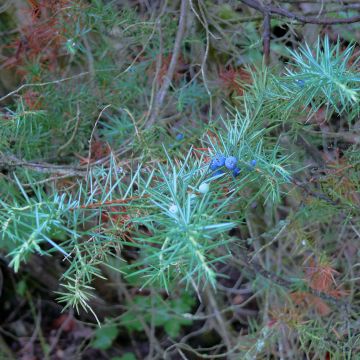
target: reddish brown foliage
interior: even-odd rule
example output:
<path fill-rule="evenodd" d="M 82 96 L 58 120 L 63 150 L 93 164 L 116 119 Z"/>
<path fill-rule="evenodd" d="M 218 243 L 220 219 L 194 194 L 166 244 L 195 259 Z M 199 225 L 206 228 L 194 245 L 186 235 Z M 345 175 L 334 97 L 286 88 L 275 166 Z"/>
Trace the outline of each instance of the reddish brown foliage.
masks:
<path fill-rule="evenodd" d="M 313 289 L 321 292 L 328 293 L 336 284 L 334 275 L 339 273 L 331 267 L 330 264 L 324 263 L 316 263 L 313 257 L 310 260 L 310 265 L 307 269 L 306 277 L 310 287 Z"/>
<path fill-rule="evenodd" d="M 80 164 L 83 165 L 91 163 L 97 160 L 99 160 L 105 157 L 110 154 L 111 150 L 110 146 L 106 143 L 101 141 L 94 140 L 91 142 L 91 146 L 90 157 L 83 157 L 78 154 L 74 154 L 80 159 Z"/>
<path fill-rule="evenodd" d="M 287 328 L 291 328 L 299 324 L 303 321 L 304 313 L 302 310 L 294 307 L 288 307 L 286 304 L 284 307 L 272 309 L 270 313 L 271 318 L 268 323 L 268 327 L 282 326 L 286 326 Z"/>
<path fill-rule="evenodd" d="M 42 104 L 41 101 L 41 95 L 37 92 L 30 90 L 29 90 L 24 93 L 23 97 L 26 104 L 30 110 L 36 110 L 40 109 Z"/>
<path fill-rule="evenodd" d="M 101 159 L 106 156 L 109 155 L 110 151 L 108 144 L 101 141 L 93 141 L 91 148 L 91 159 L 93 160 L 97 160 Z"/>
<path fill-rule="evenodd" d="M 319 315 L 324 316 L 328 315 L 329 314 L 331 310 L 330 308 L 322 299 L 307 292 L 302 292 L 298 291 L 298 292 L 291 293 L 290 296 L 293 302 L 297 305 L 305 309 L 313 308 Z"/>
<path fill-rule="evenodd" d="M 334 276 L 339 273 L 332 268 L 330 264 L 326 262 L 319 262 L 312 258 L 309 261 L 309 265 L 306 269 L 306 279 L 310 287 L 315 290 L 337 298 L 346 295 L 346 292 L 337 287 Z M 314 309 L 320 316 L 325 316 L 329 314 L 331 310 L 324 300 L 319 297 L 308 292 L 298 291 L 290 294 L 292 301 L 297 305 L 304 309 Z"/>
<path fill-rule="evenodd" d="M 28 0 L 31 10 L 24 10 L 29 20 L 28 24 L 20 25 L 19 37 L 9 46 L 14 49 L 14 55 L 8 58 L 5 62 L 5 66 L 14 67 L 21 75 L 25 75 L 24 70 L 20 68 L 27 63 L 36 60 L 42 66 L 48 70 L 53 71 L 58 67 L 58 59 L 60 54 L 60 50 L 66 39 L 66 28 L 70 19 L 66 17 L 63 10 L 70 4 L 70 0 L 44 0 L 40 1 L 34 0 Z"/>
<path fill-rule="evenodd" d="M 244 89 L 242 83 L 251 83 L 251 76 L 245 69 L 241 68 L 235 68 L 229 67 L 228 69 L 220 70 L 219 77 L 223 88 L 230 92 L 235 92 L 237 95 L 242 96 L 244 92 Z"/>
<path fill-rule="evenodd" d="M 101 217 L 104 222 L 111 220 L 118 225 L 123 225 L 130 220 L 130 216 L 126 213 L 126 208 L 124 207 L 111 207 L 107 210 L 103 211 Z"/>

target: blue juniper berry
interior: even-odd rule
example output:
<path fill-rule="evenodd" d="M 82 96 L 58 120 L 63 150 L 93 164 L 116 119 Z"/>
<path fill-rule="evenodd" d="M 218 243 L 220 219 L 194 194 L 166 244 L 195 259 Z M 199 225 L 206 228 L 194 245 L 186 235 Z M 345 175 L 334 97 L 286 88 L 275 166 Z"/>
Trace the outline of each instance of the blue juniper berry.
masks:
<path fill-rule="evenodd" d="M 235 167 L 233 171 L 233 176 L 236 177 L 240 174 L 241 170 L 240 168 L 236 167 Z"/>
<path fill-rule="evenodd" d="M 218 167 L 215 163 L 211 162 L 210 165 L 210 170 L 215 171 Z"/>
<path fill-rule="evenodd" d="M 226 158 L 225 163 L 226 169 L 227 167 L 230 171 L 231 170 L 235 169 L 237 162 L 237 158 L 233 156 L 230 156 Z"/>
<path fill-rule="evenodd" d="M 180 141 L 184 139 L 184 134 L 180 133 L 179 132 L 176 136 L 176 140 Z"/>
<path fill-rule="evenodd" d="M 300 79 L 297 79 L 296 81 L 297 85 L 301 88 L 304 88 L 305 84 L 305 81 Z"/>
<path fill-rule="evenodd" d="M 225 156 L 221 154 L 216 154 L 212 159 L 210 165 L 210 169 L 214 171 L 215 170 L 221 167 L 225 164 Z"/>
<path fill-rule="evenodd" d="M 255 167 L 257 163 L 257 160 L 254 159 L 250 161 L 250 165 L 251 167 Z"/>

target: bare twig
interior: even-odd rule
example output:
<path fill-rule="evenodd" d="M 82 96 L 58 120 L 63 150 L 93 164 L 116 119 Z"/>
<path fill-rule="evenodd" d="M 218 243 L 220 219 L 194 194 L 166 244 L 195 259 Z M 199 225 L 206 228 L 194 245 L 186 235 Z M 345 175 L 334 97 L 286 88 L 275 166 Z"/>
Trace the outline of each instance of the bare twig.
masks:
<path fill-rule="evenodd" d="M 92 146 L 92 141 L 97 124 L 99 121 L 101 117 L 105 110 L 111 106 L 111 104 L 108 104 L 101 110 L 94 125 L 90 136 L 89 143 L 88 160 L 89 160 L 88 163 L 86 173 L 88 174 L 90 167 L 91 150 Z"/>
<path fill-rule="evenodd" d="M 250 7 L 259 11 L 264 14 L 276 14 L 290 19 L 297 20 L 303 23 L 307 23 L 323 25 L 346 24 L 354 23 L 360 21 L 360 15 L 355 16 L 347 18 L 326 18 L 307 16 L 302 15 L 291 12 L 283 8 L 271 5 L 265 5 L 267 6 L 262 5 L 259 1 L 255 0 L 241 0 L 244 4 Z"/>
<path fill-rule="evenodd" d="M 203 8 L 205 8 L 205 6 L 203 6 L 199 1 L 199 9 L 202 16 L 203 17 L 203 21 L 205 25 L 206 37 L 206 44 L 205 53 L 203 57 L 201 68 L 201 71 L 205 88 L 208 94 L 209 98 L 209 118 L 211 121 L 212 117 L 212 96 L 209 88 L 207 82 L 205 71 L 206 64 L 209 52 L 210 46 L 209 28 Z"/>
<path fill-rule="evenodd" d="M 21 167 L 28 168 L 34 171 L 40 172 L 41 173 L 45 173 L 63 175 L 71 177 L 72 176 L 84 176 L 87 174 L 83 168 L 63 165 L 57 165 L 41 162 L 41 163 L 21 160 L 16 157 L 12 155 L 8 155 L 0 154 L 0 169 L 2 168 L 6 170 L 9 170 L 14 167 Z"/>
<path fill-rule="evenodd" d="M 49 85 L 61 83 L 65 81 L 67 81 L 81 77 L 89 74 L 89 72 L 83 72 L 76 75 L 56 80 L 40 83 L 36 83 L 24 84 L 19 87 L 11 92 L 0 98 L 0 102 L 6 99 L 11 96 L 16 94 L 22 90 L 22 89 L 30 87 L 41 87 Z"/>
<path fill-rule="evenodd" d="M 282 0 L 283 3 L 290 3 L 297 4 L 308 3 L 312 3 L 319 4 L 319 0 Z M 328 0 L 324 2 L 326 3 L 324 4 L 339 4 L 339 0 Z M 357 4 L 359 0 L 346 0 L 346 3 L 355 3 Z"/>
<path fill-rule="evenodd" d="M 219 310 L 217 303 L 213 295 L 212 288 L 211 290 L 208 286 L 205 290 L 205 292 L 206 296 L 209 302 L 210 307 L 212 308 L 212 312 L 214 312 L 215 316 L 218 326 L 218 331 L 219 335 L 223 338 L 225 344 L 228 352 L 231 352 L 232 346 L 231 341 L 225 319 L 224 318 Z"/>
<path fill-rule="evenodd" d="M 85 71 L 75 75 L 51 81 L 40 83 L 34 83 L 24 84 L 20 86 L 16 89 L 7 94 L 0 98 L 0 102 L 18 93 L 22 90 L 26 88 L 35 87 L 44 87 L 44 86 L 57 84 L 82 77 L 91 74 L 89 71 Z M 96 73 L 99 73 L 118 70 L 116 69 L 118 68 L 107 68 L 103 69 L 99 69 L 93 71 Z M 132 64 L 128 66 L 125 70 L 121 71 L 116 77 L 118 77 L 123 74 L 127 72 L 132 66 L 134 62 L 132 62 Z"/>
<path fill-rule="evenodd" d="M 147 128 L 151 127 L 155 122 L 159 114 L 172 80 L 178 60 L 180 52 L 181 44 L 185 31 L 186 21 L 187 8 L 188 0 L 182 0 L 181 3 L 180 15 L 178 29 L 176 36 L 173 50 L 171 59 L 168 70 L 166 74 L 162 85 L 159 91 L 156 96 L 153 110 L 151 115 L 146 125 Z"/>
<path fill-rule="evenodd" d="M 269 66 L 270 60 L 270 44 L 271 24 L 271 20 L 270 13 L 268 12 L 264 14 L 263 29 L 263 43 L 264 61 L 265 65 Z"/>
<path fill-rule="evenodd" d="M 152 82 L 150 99 L 149 106 L 144 122 L 144 124 L 146 124 L 150 116 L 152 115 L 153 111 L 154 102 L 156 93 L 157 93 L 158 89 L 159 76 L 162 65 L 162 58 L 161 54 L 163 53 L 163 39 L 161 26 L 161 22 L 159 19 L 157 26 L 158 30 L 159 42 L 159 54 L 157 55 L 156 64 L 155 74 L 154 78 Z"/>

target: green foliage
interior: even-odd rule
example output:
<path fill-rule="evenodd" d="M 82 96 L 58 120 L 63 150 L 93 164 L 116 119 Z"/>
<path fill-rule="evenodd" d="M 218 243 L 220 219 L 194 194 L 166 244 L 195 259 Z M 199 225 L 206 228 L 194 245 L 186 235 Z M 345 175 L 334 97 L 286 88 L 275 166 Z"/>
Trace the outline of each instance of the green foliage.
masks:
<path fill-rule="evenodd" d="M 168 286 L 177 278 L 197 286 L 204 280 L 215 286 L 215 274 L 212 263 L 221 259 L 213 260 L 210 250 L 216 245 L 212 241 L 216 239 L 217 246 L 225 245 L 225 239 L 220 235 L 234 227 L 233 223 L 225 221 L 226 213 L 221 212 L 228 202 L 222 199 L 211 191 L 202 195 L 196 194 L 197 188 L 205 179 L 207 167 L 201 166 L 201 161 L 195 163 L 190 163 L 191 150 L 182 164 L 178 168 L 170 159 L 167 167 L 159 166 L 159 174 L 162 180 L 147 190 L 151 201 L 150 215 L 134 220 L 138 223 L 145 224 L 153 236 L 140 239 L 140 244 L 146 258 L 140 264 L 146 264 L 146 268 L 142 270 L 148 278 L 145 284 L 159 277 L 164 287 L 168 290 Z M 161 246 L 160 253 L 154 244 Z"/>
<path fill-rule="evenodd" d="M 12 258 L 10 265 L 17 273 L 21 262 L 26 260 L 32 253 L 37 252 L 41 254 L 47 254 L 40 248 L 40 243 L 45 241 L 64 255 L 68 257 L 68 253 L 53 241 L 50 237 L 51 235 L 55 240 L 54 232 L 58 233 L 71 233 L 71 230 L 67 228 L 66 216 L 70 210 L 76 203 L 64 195 L 53 194 L 49 197 L 39 189 L 33 189 L 36 196 L 29 197 L 20 183 L 15 177 L 22 195 L 17 201 L 10 205 L 0 199 L 0 220 L 2 224 L 1 240 L 6 247 L 12 249 L 9 254 Z"/>
<path fill-rule="evenodd" d="M 0 151 L 7 151 L 10 149 L 16 154 L 20 154 L 25 158 L 29 158 L 43 155 L 41 149 L 45 148 L 49 145 L 49 140 L 52 123 L 48 118 L 45 111 L 41 110 L 35 110 L 31 111 L 25 110 L 24 104 L 20 102 L 17 107 L 16 111 L 9 110 L 8 114 L 2 116 L 3 125 L 0 129 Z"/>
<path fill-rule="evenodd" d="M 95 338 L 93 339 L 92 346 L 94 348 L 104 350 L 109 349 L 114 341 L 118 335 L 119 331 L 117 327 L 113 325 L 104 325 L 104 326 L 97 328 L 95 334 Z"/>
<path fill-rule="evenodd" d="M 208 99 L 208 95 L 205 88 L 201 85 L 196 82 L 192 82 L 189 86 L 185 84 L 180 88 L 178 98 L 178 102 L 176 107 L 178 111 L 183 111 L 187 107 L 194 108 L 205 104 Z"/>
<path fill-rule="evenodd" d="M 349 358 L 358 351 L 358 325 L 351 323 L 358 313 L 359 299 L 356 290 L 356 241 L 359 235 L 359 154 L 358 147 L 359 95 L 358 44 L 344 45 L 340 38 L 334 43 L 328 36 L 296 46 L 297 23 L 285 24 L 283 19 L 272 19 L 271 25 L 289 30 L 283 38 L 271 38 L 271 61 L 278 66 L 268 68 L 263 65 L 261 21 L 236 6 L 212 1 L 189 2 L 185 31 L 180 42 L 180 52 L 154 126 L 148 127 L 174 55 L 174 43 L 178 30 L 178 4 L 144 2 L 131 9 L 116 1 L 93 0 L 86 2 L 67 2 L 66 6 L 53 7 L 56 2 L 50 2 L 31 32 L 40 44 L 37 49 L 28 33 L 27 46 L 17 47 L 12 60 L 26 86 L 14 92 L 0 113 L 0 243 L 4 259 L 18 276 L 16 290 L 20 298 L 39 290 L 28 278 L 26 265 L 42 256 L 50 257 L 60 284 L 55 294 L 65 309 L 75 308 L 80 318 L 88 320 L 83 311 L 98 319 L 98 297 L 104 298 L 116 315 L 96 329 L 90 346 L 115 359 L 132 360 L 142 352 L 145 335 L 151 340 L 149 354 L 155 358 L 222 357 L 231 359 L 280 358 Z M 223 165 L 214 171 L 211 167 L 214 156 L 235 157 L 238 174 Z M 140 346 L 134 354 L 118 348 L 120 335 Z M 39 29 L 55 35 L 42 45 Z M 321 274 L 324 259 L 334 266 Z M 25 32 L 21 23 L 12 36 Z M 349 301 L 346 307 L 336 306 L 344 300 Z"/>
<path fill-rule="evenodd" d="M 110 359 L 112 360 L 136 360 L 136 358 L 134 354 L 132 353 L 127 353 L 122 356 L 120 357 L 114 357 Z"/>
<path fill-rule="evenodd" d="M 227 156 L 235 156 L 238 160 L 240 168 L 244 170 L 245 176 L 240 176 L 237 185 L 243 187 L 245 182 L 250 184 L 256 182 L 262 185 L 256 197 L 260 194 L 267 194 L 266 200 L 279 201 L 280 197 L 280 184 L 290 182 L 291 178 L 289 171 L 284 168 L 289 164 L 289 155 L 281 155 L 281 149 L 278 143 L 273 144 L 269 143 L 268 148 L 264 149 L 265 136 L 272 128 L 264 128 L 256 113 L 251 113 L 247 107 L 244 115 L 237 111 L 234 119 L 223 120 L 225 129 L 217 134 L 219 138 L 219 143 L 214 143 L 209 136 L 208 141 L 211 146 L 213 154 L 223 154 Z M 252 159 L 256 161 L 256 167 L 255 171 L 251 171 L 251 164 Z"/>
<path fill-rule="evenodd" d="M 285 69 L 284 74 L 277 76 L 265 70 L 258 68 L 248 70 L 252 78 L 252 84 L 243 84 L 247 91 L 246 95 L 238 99 L 245 107 L 255 109 L 260 119 L 270 118 L 274 121 L 280 120 L 288 122 L 294 127 L 299 120 L 299 116 L 303 116 L 308 122 L 320 111 L 324 111 L 325 120 L 329 120 L 334 115 L 338 116 L 342 115 L 350 122 L 356 119 L 359 114 L 359 77 L 357 69 L 357 60 L 354 53 L 354 45 L 350 45 L 344 50 L 340 49 L 342 44 L 338 41 L 334 46 L 326 36 L 324 39 L 318 38 L 317 42 L 312 48 L 307 44 L 300 46 L 298 50 L 290 50 L 290 60 Z"/>
<path fill-rule="evenodd" d="M 340 40 L 332 47 L 328 37 L 325 37 L 323 41 L 319 38 L 314 51 L 306 44 L 297 51 L 291 51 L 292 61 L 292 68 L 287 68 L 286 82 L 280 84 L 289 101 L 287 105 L 289 109 L 296 107 L 300 104 L 305 108 L 310 107 L 313 113 L 325 106 L 327 117 L 334 111 L 340 114 L 358 109 L 359 84 L 360 80 L 356 69 L 358 60 L 350 61 L 354 54 L 354 45 L 348 46 L 345 50 L 341 50 Z"/>
<path fill-rule="evenodd" d="M 133 303 L 128 304 L 129 310 L 122 315 L 120 319 L 120 325 L 125 327 L 130 331 L 143 331 L 143 323 L 138 319 L 141 319 L 150 325 L 153 321 L 155 326 L 164 328 L 164 330 L 170 337 L 175 338 L 180 335 L 181 326 L 191 325 L 192 321 L 186 316 L 191 310 L 195 302 L 193 297 L 189 293 L 185 293 L 177 298 L 173 299 L 170 298 L 165 300 L 159 295 L 155 293 L 152 297 L 144 296 L 134 296 Z"/>

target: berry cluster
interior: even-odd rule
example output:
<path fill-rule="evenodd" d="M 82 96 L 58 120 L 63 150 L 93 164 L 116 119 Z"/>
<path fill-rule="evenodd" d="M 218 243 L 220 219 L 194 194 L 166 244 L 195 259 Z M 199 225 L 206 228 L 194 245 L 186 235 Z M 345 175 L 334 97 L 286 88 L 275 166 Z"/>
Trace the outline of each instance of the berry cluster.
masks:
<path fill-rule="evenodd" d="M 234 177 L 238 176 L 240 172 L 240 169 L 236 166 L 237 164 L 237 158 L 233 156 L 226 157 L 221 154 L 217 154 L 219 155 L 215 155 L 211 161 L 210 166 L 210 170 L 215 171 L 216 171 L 215 175 L 221 174 L 224 172 L 218 169 L 222 167 L 224 166 L 228 169 L 233 171 L 232 172 Z"/>
<path fill-rule="evenodd" d="M 219 175 L 224 173 L 220 168 L 224 166 L 228 169 L 232 171 L 233 176 L 236 177 L 240 174 L 241 170 L 237 165 L 238 160 L 235 156 L 231 156 L 227 157 L 221 154 L 216 154 L 212 159 L 209 166 L 210 170 L 215 171 L 214 175 Z M 257 161 L 254 159 L 250 161 L 249 166 L 253 169 L 256 165 Z"/>

